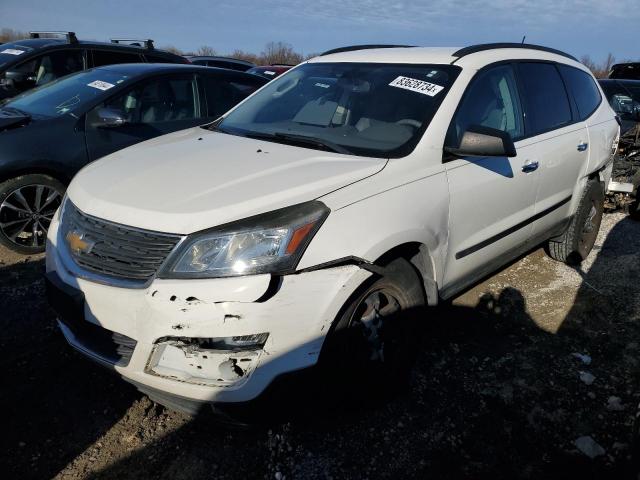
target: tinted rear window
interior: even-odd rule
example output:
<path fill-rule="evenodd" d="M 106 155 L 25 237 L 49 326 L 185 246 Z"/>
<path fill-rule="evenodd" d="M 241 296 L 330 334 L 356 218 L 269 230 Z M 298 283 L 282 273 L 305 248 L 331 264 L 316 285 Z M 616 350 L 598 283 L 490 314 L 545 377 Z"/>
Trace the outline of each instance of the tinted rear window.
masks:
<path fill-rule="evenodd" d="M 129 63 L 138 63 L 142 62 L 141 56 L 139 54 L 124 52 L 93 50 L 93 56 L 94 66 L 97 67 L 107 65 Z"/>
<path fill-rule="evenodd" d="M 640 80 L 640 64 L 622 64 L 614 66 L 608 78 L 619 79 L 633 79 Z"/>
<path fill-rule="evenodd" d="M 176 59 L 175 59 L 171 57 L 161 55 L 144 53 L 146 54 L 145 55 L 147 62 L 152 63 L 179 63 L 180 58 Z M 186 59 L 181 63 L 186 63 L 187 63 Z"/>
<path fill-rule="evenodd" d="M 572 119 L 571 108 L 564 84 L 558 70 L 553 64 L 545 63 L 520 63 L 519 68 L 524 90 L 528 135 L 531 136 L 555 129 L 570 123 Z"/>
<path fill-rule="evenodd" d="M 590 116 L 597 108 L 601 101 L 601 97 L 600 92 L 591 76 L 585 72 L 575 68 L 563 65 L 560 65 L 559 67 L 567 85 L 576 102 L 580 120 L 584 120 Z"/>

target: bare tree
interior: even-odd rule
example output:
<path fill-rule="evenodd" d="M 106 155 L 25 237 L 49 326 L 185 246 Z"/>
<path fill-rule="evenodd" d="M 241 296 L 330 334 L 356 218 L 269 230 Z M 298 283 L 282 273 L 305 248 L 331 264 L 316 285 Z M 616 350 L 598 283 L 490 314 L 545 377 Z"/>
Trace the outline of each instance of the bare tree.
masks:
<path fill-rule="evenodd" d="M 579 60 L 588 68 L 589 68 L 596 78 L 605 78 L 607 77 L 612 66 L 615 62 L 615 58 L 613 54 L 609 53 L 606 58 L 603 62 L 599 64 L 595 62 L 591 59 L 589 55 L 585 55 Z"/>
<path fill-rule="evenodd" d="M 258 64 L 262 63 L 260 58 L 255 54 L 238 49 L 229 54 L 230 57 L 251 62 L 251 63 Z"/>
<path fill-rule="evenodd" d="M 21 39 L 27 38 L 29 37 L 28 33 L 19 31 L 9 28 L 2 28 L 0 31 L 0 43 L 5 43 L 10 42 Z"/>
<path fill-rule="evenodd" d="M 278 64 L 292 64 L 294 65 L 300 63 L 303 59 L 302 55 L 294 51 L 292 45 L 282 42 L 269 42 L 265 48 L 261 55 L 261 59 L 264 63 L 269 65 Z"/>
<path fill-rule="evenodd" d="M 195 55 L 198 56 L 216 56 L 217 54 L 216 50 L 212 47 L 205 45 L 203 46 L 202 46 L 196 51 Z"/>
<path fill-rule="evenodd" d="M 182 55 L 184 54 L 181 50 L 174 46 L 170 45 L 162 47 L 163 50 L 173 53 L 177 55 Z"/>

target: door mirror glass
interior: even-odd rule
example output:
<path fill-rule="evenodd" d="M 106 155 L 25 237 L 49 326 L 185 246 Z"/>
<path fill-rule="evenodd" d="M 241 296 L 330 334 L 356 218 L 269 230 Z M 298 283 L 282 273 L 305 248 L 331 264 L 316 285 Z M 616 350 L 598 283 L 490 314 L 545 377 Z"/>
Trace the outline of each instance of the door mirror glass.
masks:
<path fill-rule="evenodd" d="M 459 146 L 445 146 L 445 152 L 458 156 L 493 157 L 516 157 L 516 152 L 515 146 L 511 137 L 507 132 L 497 129 L 476 125 L 471 125 L 463 134 Z"/>
<path fill-rule="evenodd" d="M 96 110 L 92 123 L 93 128 L 115 128 L 120 127 L 128 123 L 124 112 L 113 108 L 103 107 Z"/>
<path fill-rule="evenodd" d="M 8 70 L 4 75 L 0 82 L 3 86 L 20 91 L 23 91 L 32 88 L 36 86 L 36 72 L 27 72 L 16 70 Z"/>

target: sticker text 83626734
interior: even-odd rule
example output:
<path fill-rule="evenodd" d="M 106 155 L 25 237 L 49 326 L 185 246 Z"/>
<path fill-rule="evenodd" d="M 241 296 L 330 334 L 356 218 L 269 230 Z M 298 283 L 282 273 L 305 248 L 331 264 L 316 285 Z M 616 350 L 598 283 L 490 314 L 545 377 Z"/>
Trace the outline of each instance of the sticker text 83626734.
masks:
<path fill-rule="evenodd" d="M 388 85 L 427 95 L 432 97 L 436 95 L 445 88 L 445 87 L 425 81 L 402 76 L 397 77 Z"/>

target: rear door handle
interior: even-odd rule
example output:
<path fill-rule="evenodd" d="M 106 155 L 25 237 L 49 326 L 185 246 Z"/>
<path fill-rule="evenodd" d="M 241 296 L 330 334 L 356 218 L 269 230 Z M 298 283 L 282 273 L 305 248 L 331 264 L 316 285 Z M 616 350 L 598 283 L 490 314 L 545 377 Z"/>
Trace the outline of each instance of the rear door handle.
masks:
<path fill-rule="evenodd" d="M 522 166 L 522 171 L 526 173 L 532 172 L 538 169 L 539 165 L 539 161 L 528 161 Z"/>
<path fill-rule="evenodd" d="M 588 147 L 588 143 L 582 143 L 577 146 L 577 150 L 581 152 L 584 151 L 586 151 Z"/>

